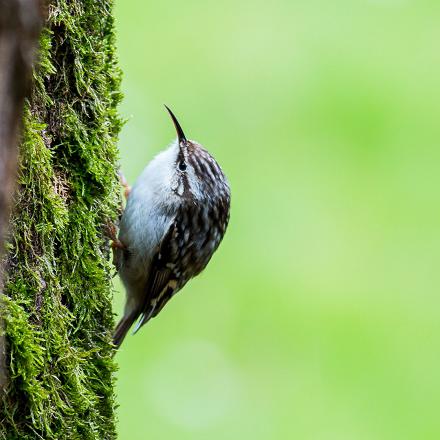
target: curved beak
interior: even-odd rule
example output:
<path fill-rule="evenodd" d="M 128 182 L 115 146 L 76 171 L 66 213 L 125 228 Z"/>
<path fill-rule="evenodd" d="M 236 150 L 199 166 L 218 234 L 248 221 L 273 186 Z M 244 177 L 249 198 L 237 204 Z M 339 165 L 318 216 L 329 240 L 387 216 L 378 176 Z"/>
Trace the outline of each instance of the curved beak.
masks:
<path fill-rule="evenodd" d="M 188 142 L 181 127 L 175 116 L 171 110 L 165 104 L 165 107 L 169 113 L 173 122 L 177 133 L 179 144 Z"/>

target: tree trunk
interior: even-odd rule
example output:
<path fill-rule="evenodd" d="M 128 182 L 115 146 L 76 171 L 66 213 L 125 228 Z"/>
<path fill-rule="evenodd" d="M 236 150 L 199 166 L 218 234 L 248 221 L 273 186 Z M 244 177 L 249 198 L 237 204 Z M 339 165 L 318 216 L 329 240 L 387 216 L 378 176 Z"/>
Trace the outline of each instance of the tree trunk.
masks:
<path fill-rule="evenodd" d="M 115 439 L 113 377 L 115 367 L 112 358 L 111 333 L 113 322 L 111 306 L 111 270 L 108 242 L 105 236 L 105 226 L 117 216 L 120 204 L 116 165 L 117 157 L 116 140 L 121 124 L 115 108 L 121 97 L 119 90 L 120 75 L 115 59 L 112 1 L 76 0 L 50 0 L 47 5 L 45 27 L 41 34 L 38 64 L 34 72 L 32 93 L 24 109 L 23 128 L 18 161 L 18 178 L 7 248 L 1 317 L 4 321 L 7 345 L 6 356 L 8 383 L 0 403 L 0 439 Z"/>
<path fill-rule="evenodd" d="M 41 26 L 41 7 L 38 0 L 0 0 L 0 262 L 1 264 L 4 250 L 3 246 L 5 233 L 9 219 L 11 201 L 15 186 L 16 173 L 18 136 L 21 123 L 24 100 L 29 94 L 31 82 L 31 72 Z M 4 320 L 0 317 L 0 393 L 4 392 L 8 382 L 6 363 L 6 341 L 4 333 Z M 2 277 L 2 265 L 0 264 L 0 307 L 2 303 L 3 282 Z"/>

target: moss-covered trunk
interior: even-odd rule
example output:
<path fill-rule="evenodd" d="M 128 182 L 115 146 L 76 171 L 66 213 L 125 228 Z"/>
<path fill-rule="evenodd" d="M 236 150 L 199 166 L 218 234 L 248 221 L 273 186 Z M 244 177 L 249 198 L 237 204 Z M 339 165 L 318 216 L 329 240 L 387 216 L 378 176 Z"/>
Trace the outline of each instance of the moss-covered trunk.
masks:
<path fill-rule="evenodd" d="M 105 237 L 105 225 L 116 216 L 119 204 L 119 194 L 116 167 L 117 154 L 116 139 L 121 124 L 115 108 L 120 99 L 119 72 L 115 62 L 112 1 L 76 0 L 48 1 L 46 25 L 41 37 L 39 63 L 35 70 L 32 96 L 25 108 L 23 134 L 19 154 L 19 177 L 6 260 L 5 293 L 2 315 L 6 324 L 7 358 L 9 381 L 7 393 L 1 397 L 0 418 L 0 439 L 115 439 L 112 352 L 110 338 L 113 321 L 111 306 L 111 269 L 108 257 L 108 241 Z"/>

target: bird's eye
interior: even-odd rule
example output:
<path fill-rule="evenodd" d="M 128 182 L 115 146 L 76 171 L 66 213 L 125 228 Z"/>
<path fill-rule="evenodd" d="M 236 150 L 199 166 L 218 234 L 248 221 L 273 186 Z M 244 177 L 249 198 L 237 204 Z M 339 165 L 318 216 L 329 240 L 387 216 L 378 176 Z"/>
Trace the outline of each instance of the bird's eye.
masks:
<path fill-rule="evenodd" d="M 185 171 L 187 167 L 185 162 L 184 161 L 180 161 L 178 165 L 179 170 L 181 171 Z"/>

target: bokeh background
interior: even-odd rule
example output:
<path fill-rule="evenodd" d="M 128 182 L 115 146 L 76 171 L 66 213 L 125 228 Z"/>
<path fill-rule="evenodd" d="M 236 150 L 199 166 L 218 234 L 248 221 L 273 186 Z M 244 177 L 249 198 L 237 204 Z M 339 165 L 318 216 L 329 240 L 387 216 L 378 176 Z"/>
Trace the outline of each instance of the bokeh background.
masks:
<path fill-rule="evenodd" d="M 349 440 L 440 439 L 440 197 L 439 193 L 440 129 L 440 2 L 425 0 L 370 0 L 174 1 L 116 0 L 117 36 L 125 97 L 120 111 L 128 120 L 120 137 L 121 164 L 129 181 L 133 182 L 148 161 L 174 138 L 174 129 L 162 104 L 167 103 L 174 110 L 188 136 L 203 143 L 217 159 L 229 177 L 233 193 L 231 221 L 227 235 L 206 271 L 183 289 L 156 318 L 134 337 L 128 336 L 118 356 L 119 433 L 122 440 L 159 439 L 253 439 Z M 121 312 L 125 295 L 118 283 L 114 310 Z"/>

